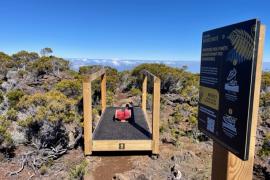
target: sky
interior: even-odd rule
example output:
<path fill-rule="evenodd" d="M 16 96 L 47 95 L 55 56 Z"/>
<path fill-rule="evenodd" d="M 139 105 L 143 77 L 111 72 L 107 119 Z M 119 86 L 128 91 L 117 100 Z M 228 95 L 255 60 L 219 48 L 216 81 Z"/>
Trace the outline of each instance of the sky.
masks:
<path fill-rule="evenodd" d="M 198 61 L 200 60 L 202 32 L 215 28 L 255 18 L 258 18 L 270 29 L 270 0 L 225 0 L 227 1 L 208 0 L 95 0 L 0 0 L 0 51 L 10 54 L 23 50 L 39 52 L 41 48 L 50 47 L 54 50 L 54 55 L 66 58 L 130 59 L 155 60 L 171 60 Z M 270 61 L 270 30 L 267 29 L 264 53 L 264 61 Z"/>

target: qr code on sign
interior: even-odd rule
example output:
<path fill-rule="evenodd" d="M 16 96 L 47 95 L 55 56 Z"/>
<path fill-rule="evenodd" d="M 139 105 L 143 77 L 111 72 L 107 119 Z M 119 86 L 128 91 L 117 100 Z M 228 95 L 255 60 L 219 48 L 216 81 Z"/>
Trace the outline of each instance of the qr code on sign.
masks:
<path fill-rule="evenodd" d="M 207 117 L 207 130 L 208 130 L 213 133 L 214 133 L 215 120 L 211 118 Z"/>

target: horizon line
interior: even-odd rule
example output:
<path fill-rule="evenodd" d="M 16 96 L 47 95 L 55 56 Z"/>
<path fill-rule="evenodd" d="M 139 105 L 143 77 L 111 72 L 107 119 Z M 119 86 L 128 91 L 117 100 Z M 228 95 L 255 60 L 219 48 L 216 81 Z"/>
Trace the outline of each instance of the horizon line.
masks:
<path fill-rule="evenodd" d="M 72 59 L 76 60 L 74 59 L 82 60 L 80 59 L 95 60 L 113 60 L 126 61 L 124 60 L 129 61 L 174 61 L 178 62 L 176 61 L 189 62 L 200 62 L 199 58 L 198 60 L 178 60 L 162 59 L 136 59 L 120 58 L 84 58 L 86 57 L 81 58 L 77 57 L 78 58 L 72 57 L 73 58 L 69 57 L 62 57 L 65 59 Z M 263 62 L 270 62 L 270 60 L 263 60 Z"/>

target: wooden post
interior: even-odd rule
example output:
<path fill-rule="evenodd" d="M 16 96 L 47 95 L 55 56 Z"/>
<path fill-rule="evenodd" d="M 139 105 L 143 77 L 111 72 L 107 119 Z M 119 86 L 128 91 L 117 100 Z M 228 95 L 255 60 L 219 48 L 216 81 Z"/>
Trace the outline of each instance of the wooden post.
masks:
<path fill-rule="evenodd" d="M 92 153 L 92 107 L 91 88 L 91 83 L 88 78 L 83 81 L 83 101 L 84 119 L 84 151 L 85 155 L 91 155 Z"/>
<path fill-rule="evenodd" d="M 153 120 L 152 129 L 153 146 L 152 153 L 155 154 L 159 154 L 159 129 L 160 111 L 160 79 L 156 77 L 154 77 L 153 98 L 153 104 L 152 116 Z"/>
<path fill-rule="evenodd" d="M 144 78 L 142 86 L 142 109 L 146 114 L 146 110 L 147 96 L 147 76 L 144 76 Z"/>
<path fill-rule="evenodd" d="M 101 77 L 101 102 L 102 114 L 106 108 L 106 74 L 103 74 Z"/>
<path fill-rule="evenodd" d="M 257 60 L 256 73 L 256 77 L 254 93 L 254 97 L 252 117 L 250 144 L 249 157 L 248 161 L 243 161 L 234 155 L 218 144 L 214 142 L 213 147 L 212 173 L 212 180 L 252 180 L 253 172 L 253 168 L 255 151 L 256 135 L 257 123 L 259 106 L 260 94 L 261 75 L 262 65 L 262 60 L 264 43 L 265 31 L 265 26 L 261 24 L 260 29 L 258 49 Z"/>

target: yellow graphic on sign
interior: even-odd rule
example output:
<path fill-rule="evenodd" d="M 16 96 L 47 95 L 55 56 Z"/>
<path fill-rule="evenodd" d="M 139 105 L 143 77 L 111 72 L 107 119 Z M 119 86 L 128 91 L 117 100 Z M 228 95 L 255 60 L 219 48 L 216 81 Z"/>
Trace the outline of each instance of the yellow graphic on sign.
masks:
<path fill-rule="evenodd" d="M 210 88 L 202 86 L 200 86 L 199 102 L 202 104 L 203 104 L 216 110 L 220 109 L 219 108 L 219 92 L 215 89 Z"/>

